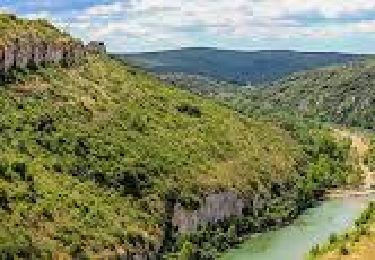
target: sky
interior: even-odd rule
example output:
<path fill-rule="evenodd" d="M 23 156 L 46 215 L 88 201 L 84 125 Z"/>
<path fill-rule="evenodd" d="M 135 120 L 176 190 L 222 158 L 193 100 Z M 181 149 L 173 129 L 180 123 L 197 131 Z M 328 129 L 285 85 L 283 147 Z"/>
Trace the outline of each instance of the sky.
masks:
<path fill-rule="evenodd" d="M 0 0 L 0 10 L 13 13 L 28 18 L 42 18 L 49 19 L 53 24 L 86 41 L 95 40 L 105 41 L 110 52 L 134 52 L 153 51 L 195 46 L 204 47 L 214 47 L 222 49 L 250 50 L 269 49 L 284 49 L 304 51 L 332 51 L 356 53 L 375 53 L 375 0 Z"/>

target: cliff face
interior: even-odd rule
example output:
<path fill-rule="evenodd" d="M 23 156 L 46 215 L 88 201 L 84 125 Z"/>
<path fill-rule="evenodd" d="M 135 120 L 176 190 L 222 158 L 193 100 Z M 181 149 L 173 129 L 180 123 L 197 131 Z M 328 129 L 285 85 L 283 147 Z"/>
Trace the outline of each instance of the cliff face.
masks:
<path fill-rule="evenodd" d="M 244 208 L 244 201 L 240 198 L 234 193 L 230 192 L 224 192 L 220 193 L 211 194 L 207 196 L 204 203 L 199 209 L 191 211 L 182 208 L 181 204 L 177 203 L 174 208 L 174 213 L 172 221 L 173 225 L 177 229 L 179 233 L 184 233 L 197 231 L 199 226 L 204 226 L 208 224 L 213 224 L 231 217 L 238 217 L 242 216 L 242 212 Z"/>
<path fill-rule="evenodd" d="M 87 48 L 89 51 L 94 52 L 106 53 L 106 46 L 104 42 L 98 41 L 92 41 L 88 43 Z"/>
<path fill-rule="evenodd" d="M 199 231 L 199 227 L 203 227 L 209 224 L 219 224 L 224 221 L 233 217 L 241 219 L 251 216 L 254 220 L 254 225 L 259 227 L 266 218 L 257 219 L 269 209 L 274 209 L 278 207 L 289 210 L 280 210 L 285 212 L 277 215 L 269 215 L 267 220 L 269 225 L 278 225 L 294 215 L 289 214 L 298 208 L 297 204 L 298 196 L 295 190 L 288 189 L 284 184 L 280 184 L 277 192 L 265 188 L 255 193 L 240 196 L 233 192 L 227 192 L 215 193 L 207 195 L 203 204 L 196 210 L 188 210 L 182 207 L 180 203 L 175 203 L 172 220 L 172 224 L 177 233 L 181 234 Z"/>
<path fill-rule="evenodd" d="M 56 42 L 50 42 L 42 41 L 31 36 L 24 38 L 17 38 L 6 43 L 0 44 L 0 74 L 5 75 L 10 69 L 24 69 L 30 67 L 38 67 L 45 63 L 61 64 L 59 65 L 69 66 L 79 62 L 89 52 L 97 52 L 104 53 L 105 49 L 103 47 L 89 46 L 85 46 L 82 42 L 76 41 Z"/>

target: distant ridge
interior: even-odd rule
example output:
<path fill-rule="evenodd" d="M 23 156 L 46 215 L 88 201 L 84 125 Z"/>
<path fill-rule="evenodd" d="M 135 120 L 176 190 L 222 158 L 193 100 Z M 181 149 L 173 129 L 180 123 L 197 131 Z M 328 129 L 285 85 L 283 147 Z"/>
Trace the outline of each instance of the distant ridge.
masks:
<path fill-rule="evenodd" d="M 178 52 L 186 50 L 199 51 L 207 50 L 223 52 L 228 52 L 249 53 L 289 53 L 312 54 L 336 54 L 345 55 L 364 56 L 369 55 L 371 54 L 353 53 L 348 52 L 330 51 L 301 51 L 290 49 L 265 49 L 251 50 L 229 49 L 223 49 L 215 47 L 196 46 L 193 46 L 189 47 L 182 47 L 178 49 L 171 49 L 151 51 L 137 52 L 131 52 L 117 53 L 115 54 L 132 55 L 136 55 L 156 53 L 171 52 Z"/>
<path fill-rule="evenodd" d="M 208 47 L 187 47 L 176 50 L 171 50 L 155 52 L 114 54 L 115 57 L 124 59 L 129 62 L 158 74 L 173 73 L 182 73 L 190 75 L 199 75 L 227 81 L 233 84 L 240 85 L 250 84 L 255 85 L 262 84 L 273 81 L 296 72 L 353 61 L 366 57 L 367 55 L 331 52 L 301 52 L 289 50 L 271 50 L 249 51 L 224 50 Z"/>

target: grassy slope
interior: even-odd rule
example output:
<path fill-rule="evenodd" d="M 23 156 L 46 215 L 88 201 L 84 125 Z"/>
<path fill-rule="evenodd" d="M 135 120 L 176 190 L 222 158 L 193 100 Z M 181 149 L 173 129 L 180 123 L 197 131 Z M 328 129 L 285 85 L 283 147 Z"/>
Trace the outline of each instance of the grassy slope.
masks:
<path fill-rule="evenodd" d="M 291 178 L 295 172 L 294 166 L 298 151 L 294 142 L 285 132 L 273 126 L 244 119 L 221 106 L 181 91 L 165 87 L 155 79 L 112 60 L 102 57 L 89 57 L 86 65 L 70 69 L 47 68 L 21 76 L 17 83 L 3 86 L 0 93 L 0 141 L 1 145 L 0 168 L 0 188 L 1 214 L 0 251 L 9 252 L 63 252 L 72 254 L 82 252 L 92 255 L 125 250 L 132 247 L 135 239 L 145 240 L 152 244 L 161 238 L 165 195 L 172 189 L 179 189 L 182 201 L 196 194 L 223 189 L 248 192 L 257 181 L 284 180 Z"/>

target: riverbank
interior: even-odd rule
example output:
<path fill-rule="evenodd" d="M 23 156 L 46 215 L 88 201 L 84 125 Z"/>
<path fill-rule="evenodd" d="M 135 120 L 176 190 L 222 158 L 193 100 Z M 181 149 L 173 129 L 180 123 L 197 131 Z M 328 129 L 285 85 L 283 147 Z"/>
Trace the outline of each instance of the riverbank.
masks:
<path fill-rule="evenodd" d="M 308 256 L 308 259 L 315 260 L 344 260 L 356 259 L 367 260 L 374 259 L 375 253 L 375 202 L 370 202 L 368 207 L 355 222 L 353 227 L 342 235 L 331 234 L 329 238 L 329 242 L 321 246 L 317 245 L 313 247 Z"/>
<path fill-rule="evenodd" d="M 365 163 L 369 151 L 370 141 L 368 137 L 364 134 L 359 132 L 355 132 L 345 129 L 334 128 L 333 131 L 338 139 L 350 139 L 351 143 L 351 156 L 353 165 L 356 165 L 357 167 L 362 173 L 363 180 L 360 186 L 358 186 L 356 190 L 346 190 L 347 193 L 353 193 L 358 192 L 367 193 L 371 194 L 371 193 L 375 192 L 375 172 L 371 171 L 370 167 Z M 345 192 L 344 190 L 341 191 Z"/>
<path fill-rule="evenodd" d="M 263 260 L 277 260 L 281 259 L 296 260 L 304 259 L 307 252 L 317 243 L 321 243 L 329 239 L 330 234 L 334 232 L 340 232 L 350 227 L 365 208 L 367 204 L 367 198 L 363 197 L 351 198 L 341 198 L 324 201 L 315 207 L 307 210 L 291 224 L 282 228 L 253 236 L 236 249 L 231 250 L 220 258 L 222 260 L 246 260 L 250 259 Z"/>
<path fill-rule="evenodd" d="M 185 255 L 189 259 L 214 259 L 231 249 L 246 241 L 249 236 L 260 233 L 277 231 L 293 224 L 298 216 L 302 215 L 321 203 L 325 191 L 334 187 L 346 187 L 355 179 L 359 179 L 358 173 L 354 171 L 348 161 L 350 150 L 350 141 L 336 139 L 329 128 L 312 128 L 300 123 L 292 125 L 288 128 L 291 135 L 299 144 L 303 151 L 301 155 L 301 160 L 297 162 L 297 169 L 298 174 L 296 179 L 291 179 L 287 182 L 273 181 L 271 186 L 264 181 L 257 183 L 253 192 L 245 192 L 237 195 L 237 200 L 227 199 L 221 203 L 205 199 L 197 208 L 187 209 L 182 209 L 178 206 L 172 204 L 171 208 L 177 208 L 179 213 L 176 219 L 172 214 L 166 227 L 171 227 L 164 249 L 167 257 L 174 259 Z M 233 208 L 237 213 L 237 207 L 230 207 L 224 203 L 231 201 L 234 206 L 238 202 L 243 206 L 240 214 L 233 214 L 228 218 L 219 218 L 215 216 L 226 215 L 233 211 L 216 211 L 216 209 Z M 207 223 L 206 219 L 198 216 L 211 216 L 216 219 Z M 207 208 L 213 214 L 207 215 Z M 220 193 L 211 198 L 221 197 Z"/>
<path fill-rule="evenodd" d="M 344 129 L 336 128 L 332 129 L 336 136 L 340 140 L 347 139 L 351 139 L 351 158 L 350 160 L 354 167 L 361 171 L 362 175 L 362 181 L 359 185 L 345 188 L 331 189 L 325 193 L 325 197 L 329 199 L 335 198 L 350 197 L 372 196 L 375 192 L 373 188 L 375 185 L 375 172 L 371 171 L 369 167 L 365 162 L 368 154 L 369 148 L 369 139 L 363 134 L 359 132 L 355 132 Z"/>
<path fill-rule="evenodd" d="M 291 259 L 295 260 L 303 259 L 312 247 L 317 243 L 323 243 L 329 239 L 332 233 L 341 232 L 347 229 L 355 223 L 355 220 L 365 208 L 367 204 L 371 199 L 374 192 L 370 188 L 368 175 L 372 174 L 366 166 L 364 158 L 365 158 L 368 148 L 366 140 L 353 133 L 346 131 L 334 129 L 333 131 L 338 141 L 350 140 L 350 152 L 349 163 L 360 171 L 362 181 L 356 185 L 342 186 L 345 188 L 329 189 L 324 194 L 324 200 L 317 206 L 308 210 L 289 225 L 276 230 L 250 237 L 246 242 L 237 249 L 233 250 L 228 253 L 223 255 L 222 260 L 262 259 L 266 260 L 279 259 Z M 336 203 L 341 206 L 334 208 Z"/>
<path fill-rule="evenodd" d="M 354 196 L 363 195 L 368 197 L 372 200 L 367 208 L 356 221 L 354 227 L 353 227 L 342 235 L 331 234 L 329 242 L 321 246 L 317 245 L 313 247 L 309 254 L 309 259 L 329 260 L 354 259 L 369 260 L 375 258 L 375 202 L 374 177 L 375 173 L 371 171 L 369 166 L 365 164 L 366 158 L 369 152 L 369 140 L 362 135 L 360 136 L 347 132 L 340 131 L 341 135 L 352 137 L 353 143 L 357 148 L 360 167 L 364 174 L 364 182 L 358 191 L 351 190 L 331 192 L 329 196 Z"/>

